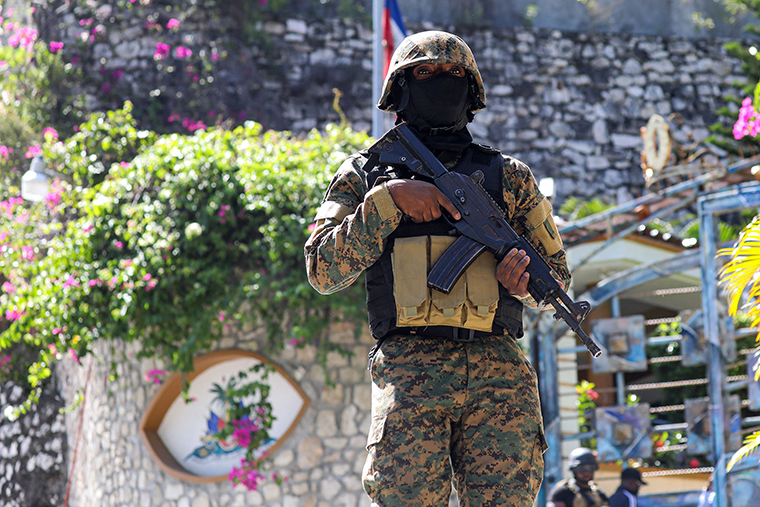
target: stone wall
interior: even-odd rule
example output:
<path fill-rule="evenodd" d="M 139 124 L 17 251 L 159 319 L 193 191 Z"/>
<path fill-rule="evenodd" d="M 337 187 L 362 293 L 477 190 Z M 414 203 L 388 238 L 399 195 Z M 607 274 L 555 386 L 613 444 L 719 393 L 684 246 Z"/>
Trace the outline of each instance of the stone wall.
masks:
<path fill-rule="evenodd" d="M 136 359 L 137 347 L 117 344 L 113 349 L 109 344 L 99 347 L 105 360 L 97 362 L 87 357 L 82 367 L 65 360 L 57 370 L 65 399 L 69 402 L 85 384 L 87 389 L 83 406 L 70 414 L 66 422 L 70 440 L 69 459 L 72 453 L 81 410 L 84 410 L 82 433 L 74 472 L 70 506 L 74 507 L 107 506 L 132 507 L 236 507 L 261 505 L 283 507 L 359 507 L 367 504 L 360 477 L 365 457 L 366 436 L 369 428 L 370 392 L 369 374 L 366 370 L 367 353 L 372 343 L 366 333 L 357 342 L 353 330 L 343 325 L 332 328 L 331 338 L 353 352 L 353 357 L 347 358 L 332 353 L 328 361 L 329 371 L 336 385 L 329 388 L 325 382 L 325 373 L 317 364 L 314 348 L 288 349 L 272 360 L 294 378 L 310 399 L 310 405 L 295 429 L 273 454 L 273 471 L 283 472 L 289 479 L 280 487 L 270 481 L 255 493 L 233 488 L 229 482 L 205 484 L 185 483 L 163 472 L 151 458 L 138 433 L 139 423 L 150 400 L 160 387 L 143 379 L 148 370 L 162 366 L 151 361 Z M 264 336 L 259 332 L 230 332 L 218 344 L 219 349 L 259 350 Z M 110 361 L 116 361 L 118 380 L 107 381 Z M 86 382 L 88 368 L 92 368 L 90 380 Z"/>
<path fill-rule="evenodd" d="M 653 113 L 677 116 L 682 123 L 675 135 L 680 142 L 704 140 L 727 94 L 739 95 L 734 85 L 743 79 L 738 61 L 729 58 L 721 40 L 656 37 L 555 31 L 543 29 L 503 28 L 456 31 L 471 45 L 486 83 L 488 108 L 478 114 L 471 128 L 476 140 L 499 148 L 529 163 L 537 177 L 554 176 L 560 204 L 567 196 L 602 197 L 610 201 L 624 201 L 642 192 L 643 180 L 639 166 L 642 143 L 639 130 Z M 363 24 L 344 19 L 308 21 L 296 18 L 260 23 L 261 43 L 244 47 L 219 59 L 213 72 L 220 103 L 230 103 L 228 110 L 262 123 L 265 127 L 300 132 L 340 120 L 332 105 L 334 88 L 342 91 L 341 107 L 358 130 L 370 130 L 373 107 L 371 96 L 371 31 Z M 188 97 L 181 81 L 171 82 L 179 87 L 173 97 L 167 91 L 154 95 L 169 79 L 153 59 L 157 35 L 134 25 L 112 24 L 103 40 L 96 38 L 89 49 L 97 58 L 91 60 L 89 74 L 109 76 L 120 68 L 124 71 L 109 97 L 115 107 L 128 98 L 143 112 L 162 100 L 175 105 Z M 213 43 L 218 50 L 230 43 L 229 34 L 213 39 L 219 28 L 196 20 L 182 27 L 197 31 L 196 46 Z M 79 32 L 74 14 L 65 13 L 57 36 L 70 40 Z M 165 34 L 160 36 L 173 44 L 187 39 L 187 33 Z M 410 32 L 433 28 L 432 24 L 409 24 Z"/>
<path fill-rule="evenodd" d="M 1 415 L 0 422 L 0 505 L 7 507 L 58 507 L 63 505 L 67 480 L 67 453 L 69 449 L 65 423 L 65 415 L 59 411 L 64 405 L 62 400 L 55 392 L 55 382 L 52 382 L 42 393 L 39 404 L 32 407 L 28 413 L 11 422 Z M 0 386 L 0 408 L 18 404 L 24 400 L 26 395 L 19 386 L 9 382 Z"/>
<path fill-rule="evenodd" d="M 742 79 L 738 62 L 728 58 L 719 41 L 653 38 L 544 31 L 506 30 L 463 34 L 471 45 L 488 86 L 488 108 L 476 116 L 472 131 L 480 139 L 513 154 L 528 163 L 538 176 L 554 176 L 558 203 L 570 195 L 586 199 L 596 196 L 620 203 L 640 194 L 644 179 L 640 169 L 642 142 L 639 130 L 652 114 L 674 115 L 684 123 L 673 132 L 681 143 L 704 140 L 709 134 L 708 127 L 718 119 L 714 111 L 725 105 L 724 96 L 738 93 L 733 86 Z"/>

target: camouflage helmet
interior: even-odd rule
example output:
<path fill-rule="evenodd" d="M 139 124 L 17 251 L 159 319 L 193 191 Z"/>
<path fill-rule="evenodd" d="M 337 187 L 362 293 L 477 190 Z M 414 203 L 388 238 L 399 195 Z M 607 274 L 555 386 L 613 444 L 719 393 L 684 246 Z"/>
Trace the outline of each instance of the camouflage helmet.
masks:
<path fill-rule="evenodd" d="M 467 71 L 471 77 L 473 99 L 469 110 L 473 113 L 485 108 L 486 98 L 482 79 L 472 52 L 463 39 L 453 34 L 441 31 L 426 31 L 407 36 L 393 53 L 387 74 L 384 82 L 382 94 L 377 106 L 381 110 L 395 113 L 398 106 L 392 92 L 393 85 L 406 69 L 425 63 L 436 65 L 441 64 L 454 64 L 459 65 Z"/>
<path fill-rule="evenodd" d="M 598 464 L 595 452 L 590 449 L 583 447 L 573 449 L 568 457 L 568 469 L 571 471 L 581 465 L 593 465 L 598 470 Z"/>

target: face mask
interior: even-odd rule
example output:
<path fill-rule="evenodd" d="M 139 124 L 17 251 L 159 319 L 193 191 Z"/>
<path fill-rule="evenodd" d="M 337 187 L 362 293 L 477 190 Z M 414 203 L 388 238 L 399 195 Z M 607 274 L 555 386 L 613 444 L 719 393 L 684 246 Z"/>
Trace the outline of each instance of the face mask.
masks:
<path fill-rule="evenodd" d="M 425 121 L 432 127 L 445 127 L 453 125 L 465 117 L 469 104 L 468 79 L 451 75 L 445 72 L 441 72 L 427 79 L 421 80 L 408 79 L 409 93 L 409 104 L 416 113 L 418 118 Z"/>

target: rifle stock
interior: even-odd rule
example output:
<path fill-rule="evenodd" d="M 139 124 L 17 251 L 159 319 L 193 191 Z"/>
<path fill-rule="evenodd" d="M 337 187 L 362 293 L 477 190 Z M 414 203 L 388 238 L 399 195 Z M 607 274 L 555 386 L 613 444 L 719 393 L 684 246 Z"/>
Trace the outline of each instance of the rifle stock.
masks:
<path fill-rule="evenodd" d="M 381 164 L 404 165 L 413 173 L 431 178 L 442 193 L 448 197 L 461 213 L 462 218 L 452 224 L 461 235 L 438 260 L 428 275 L 428 287 L 448 293 L 470 264 L 486 249 L 490 250 L 499 262 L 512 248 L 525 250 L 531 260 L 527 268 L 530 278 L 527 290 L 539 305 L 551 304 L 555 310 L 554 318 L 563 321 L 578 335 L 593 357 L 598 357 L 602 352 L 600 348 L 579 326 L 592 307 L 585 301 L 573 302 L 552 275 L 551 268 L 527 239 L 517 234 L 506 220 L 503 211 L 480 185 L 475 175 L 471 178 L 462 174 L 448 171 L 443 165 L 415 135 L 408 126 L 402 123 L 389 131 L 368 150 L 378 155 Z"/>

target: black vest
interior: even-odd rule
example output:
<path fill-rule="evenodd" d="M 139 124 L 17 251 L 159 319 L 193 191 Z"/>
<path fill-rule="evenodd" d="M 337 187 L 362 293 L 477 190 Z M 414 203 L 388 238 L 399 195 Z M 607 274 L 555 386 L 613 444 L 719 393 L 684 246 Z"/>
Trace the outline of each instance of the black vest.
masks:
<path fill-rule="evenodd" d="M 452 228 L 443 217 L 435 221 L 417 224 L 408 219 L 404 220 L 389 238 L 382 255 L 374 264 L 367 269 L 365 278 L 370 332 L 379 341 L 392 334 L 402 334 L 410 329 L 396 326 L 396 307 L 393 291 L 393 276 L 391 256 L 395 239 L 401 237 L 448 235 L 453 233 Z M 463 153 L 459 161 L 451 170 L 470 176 L 476 171 L 481 171 L 485 177 L 482 186 L 499 205 L 504 209 L 503 188 L 503 158 L 500 152 L 489 147 L 471 144 Z M 511 295 L 503 286 L 499 283 L 499 300 L 491 334 L 501 335 L 505 329 L 512 337 L 519 338 L 523 336 L 522 319 L 522 303 Z M 385 175 L 404 178 L 410 176 L 397 168 L 381 167 L 373 167 L 373 160 L 371 156 L 365 167 L 369 170 L 367 177 L 368 188 L 372 188 L 379 177 Z"/>

